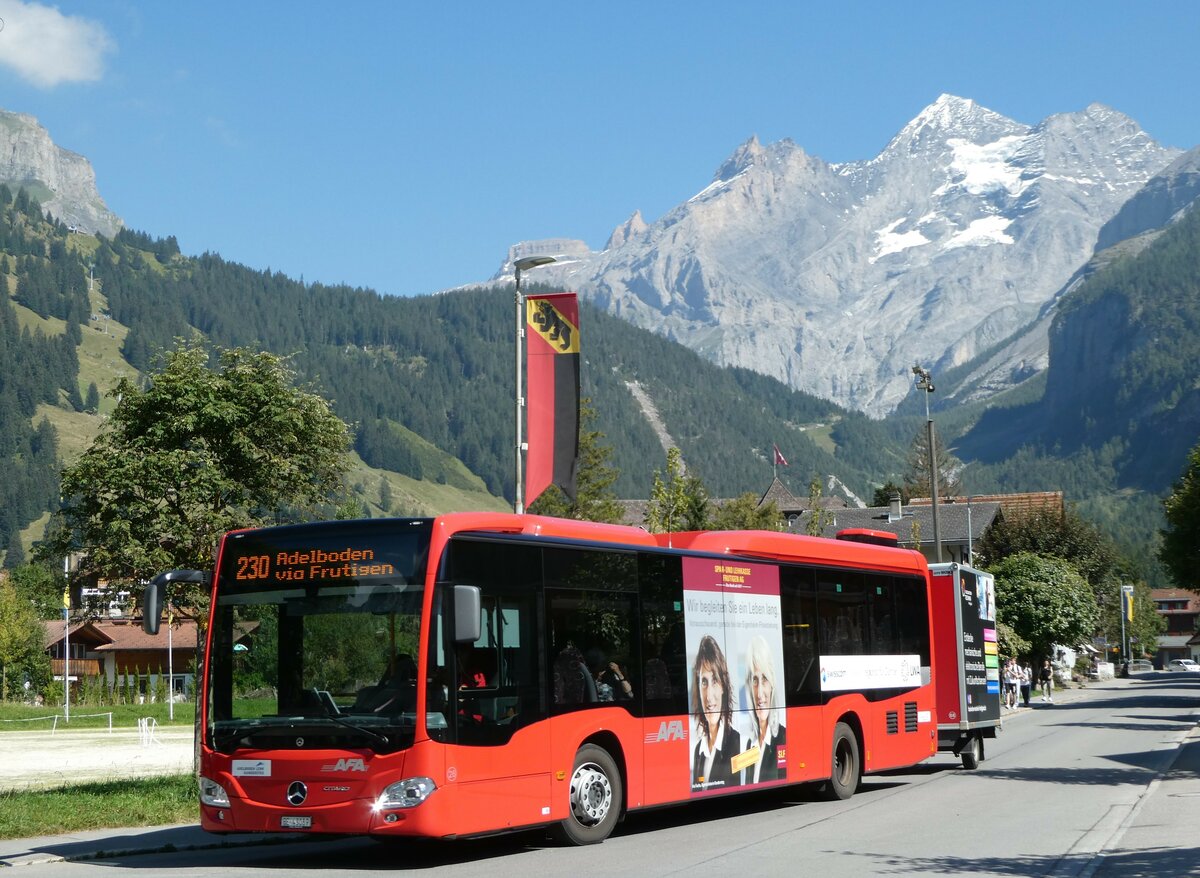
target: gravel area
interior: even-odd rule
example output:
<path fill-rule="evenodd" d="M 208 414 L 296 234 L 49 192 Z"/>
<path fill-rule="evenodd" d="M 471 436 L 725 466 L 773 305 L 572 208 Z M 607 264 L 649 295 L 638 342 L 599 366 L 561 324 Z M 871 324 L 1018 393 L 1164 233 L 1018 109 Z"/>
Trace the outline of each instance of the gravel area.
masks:
<path fill-rule="evenodd" d="M 49 788 L 89 781 L 121 779 L 191 772 L 193 761 L 193 733 L 191 727 L 157 727 L 152 729 L 76 730 L 64 729 L 61 719 L 57 730 L 21 731 L 0 730 L 0 790 Z"/>

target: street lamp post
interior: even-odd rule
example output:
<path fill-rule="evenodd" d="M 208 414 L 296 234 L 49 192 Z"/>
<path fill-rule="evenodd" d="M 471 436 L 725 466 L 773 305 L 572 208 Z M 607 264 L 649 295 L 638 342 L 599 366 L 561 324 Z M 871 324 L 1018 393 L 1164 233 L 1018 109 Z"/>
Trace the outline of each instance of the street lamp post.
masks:
<path fill-rule="evenodd" d="M 518 514 L 524 513 L 523 458 L 525 447 L 523 440 L 523 410 L 525 402 L 523 391 L 523 359 L 522 341 L 525 336 L 525 303 L 521 288 L 521 280 L 522 272 L 557 261 L 553 256 L 531 256 L 519 259 L 514 263 L 515 271 L 515 302 L 516 324 L 515 357 L 515 437 L 515 496 L 514 511 Z"/>
<path fill-rule="evenodd" d="M 934 447 L 935 436 L 934 426 L 929 407 L 929 396 L 935 391 L 930 372 L 919 365 L 913 365 L 912 371 L 917 377 L 916 389 L 925 391 L 925 405 L 927 424 L 927 434 L 928 456 L 930 479 L 934 550 L 935 562 L 942 563 L 942 549 L 940 537 L 938 501 L 938 479 Z"/>
<path fill-rule="evenodd" d="M 1130 660 L 1130 653 L 1126 631 L 1126 619 L 1129 614 L 1129 606 L 1132 605 L 1134 589 L 1132 585 L 1122 585 L 1120 589 L 1120 606 L 1119 606 L 1121 621 L 1121 643 L 1122 657 L 1126 668 L 1128 668 Z"/>

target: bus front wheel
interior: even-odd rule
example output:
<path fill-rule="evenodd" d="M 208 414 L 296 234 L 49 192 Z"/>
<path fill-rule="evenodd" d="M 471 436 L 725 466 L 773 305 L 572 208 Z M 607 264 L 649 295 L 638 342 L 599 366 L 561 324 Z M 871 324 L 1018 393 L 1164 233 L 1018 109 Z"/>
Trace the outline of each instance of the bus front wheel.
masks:
<path fill-rule="evenodd" d="M 831 764 L 831 778 L 823 788 L 826 798 L 833 800 L 844 800 L 850 798 L 857 789 L 861 779 L 861 764 L 857 739 L 852 729 L 847 724 L 838 722 L 834 728 Z"/>
<path fill-rule="evenodd" d="M 563 843 L 578 845 L 599 843 L 610 835 L 620 816 L 623 793 L 621 776 L 614 760 L 605 749 L 586 743 L 576 754 L 569 786 L 569 816 L 553 828 L 554 835 Z"/>

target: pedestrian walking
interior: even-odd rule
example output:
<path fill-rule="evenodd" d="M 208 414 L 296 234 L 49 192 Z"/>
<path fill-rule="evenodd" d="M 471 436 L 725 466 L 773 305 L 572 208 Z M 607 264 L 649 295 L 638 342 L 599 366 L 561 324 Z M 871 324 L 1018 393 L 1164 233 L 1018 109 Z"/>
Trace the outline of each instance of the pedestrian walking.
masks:
<path fill-rule="evenodd" d="M 1028 662 L 1020 666 L 1020 688 L 1022 705 L 1029 708 L 1031 700 L 1031 691 L 1033 680 L 1033 672 Z"/>
<path fill-rule="evenodd" d="M 1039 673 L 1039 680 L 1041 691 L 1041 701 L 1048 703 L 1053 703 L 1052 692 L 1053 683 L 1052 681 L 1053 675 L 1050 661 L 1045 659 Z"/>
<path fill-rule="evenodd" d="M 1011 710 L 1015 710 L 1017 706 L 1017 690 L 1019 679 L 1019 671 L 1015 659 L 1011 658 L 1005 664 L 1003 672 L 1004 696 L 1004 706 Z"/>

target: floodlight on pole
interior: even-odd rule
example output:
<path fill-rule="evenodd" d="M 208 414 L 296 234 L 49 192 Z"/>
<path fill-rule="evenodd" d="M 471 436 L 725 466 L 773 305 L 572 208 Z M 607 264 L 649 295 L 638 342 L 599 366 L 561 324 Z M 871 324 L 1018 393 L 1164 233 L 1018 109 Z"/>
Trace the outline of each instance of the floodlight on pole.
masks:
<path fill-rule="evenodd" d="M 929 396 L 935 391 L 931 373 L 919 365 L 912 366 L 912 371 L 916 378 L 916 389 L 925 392 L 925 405 L 927 426 L 928 462 L 929 466 L 934 549 L 934 560 L 938 563 L 942 563 L 942 549 L 940 537 L 938 501 L 938 481 L 934 445 L 935 441 L 934 426 L 929 407 Z"/>
<path fill-rule="evenodd" d="M 523 355 L 522 342 L 525 336 L 525 303 L 521 288 L 521 277 L 523 272 L 558 261 L 554 256 L 527 256 L 514 262 L 515 280 L 515 301 L 516 323 L 515 358 L 515 495 L 514 511 L 518 514 L 524 513 L 523 466 L 523 458 L 525 447 L 523 440 L 523 410 L 525 403 L 523 388 Z"/>

